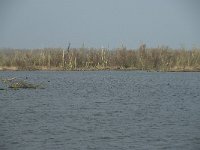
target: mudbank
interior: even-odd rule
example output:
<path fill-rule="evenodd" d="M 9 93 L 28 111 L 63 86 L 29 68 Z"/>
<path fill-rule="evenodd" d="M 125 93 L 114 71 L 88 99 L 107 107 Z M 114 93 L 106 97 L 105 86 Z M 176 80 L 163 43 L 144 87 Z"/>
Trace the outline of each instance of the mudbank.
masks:
<path fill-rule="evenodd" d="M 9 87 L 7 88 L 17 89 L 21 89 L 19 88 L 24 89 L 44 89 L 44 86 L 41 84 L 30 83 L 26 81 L 17 79 L 15 78 L 11 78 L 9 79 L 1 79 L 0 81 L 1 81 Z"/>

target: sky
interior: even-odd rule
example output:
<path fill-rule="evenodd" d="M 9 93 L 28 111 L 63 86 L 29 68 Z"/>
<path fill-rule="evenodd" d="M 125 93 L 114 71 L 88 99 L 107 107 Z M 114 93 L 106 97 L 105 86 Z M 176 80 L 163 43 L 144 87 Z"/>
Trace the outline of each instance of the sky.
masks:
<path fill-rule="evenodd" d="M 122 44 L 128 48 L 138 48 L 140 44 L 145 43 L 147 47 L 167 46 L 171 48 L 187 48 L 200 47 L 200 0 L 0 0 L 0 48 L 27 48 L 66 47 L 70 41 L 72 47 L 78 48 L 82 46 L 95 48 L 104 47 L 112 49 L 122 46 Z"/>

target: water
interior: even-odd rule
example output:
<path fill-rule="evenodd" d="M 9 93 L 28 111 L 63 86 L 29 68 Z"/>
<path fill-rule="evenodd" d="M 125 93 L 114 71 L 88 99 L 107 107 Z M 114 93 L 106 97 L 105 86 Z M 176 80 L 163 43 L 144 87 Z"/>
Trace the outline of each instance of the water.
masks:
<path fill-rule="evenodd" d="M 62 150 L 66 149 L 71 150 L 151 150 L 159 149 L 166 150 L 200 150 L 200 73 L 170 73 L 148 72 L 103 71 L 97 72 L 20 72 L 0 72 L 0 77 L 6 78 L 15 77 L 33 82 L 45 84 L 46 89 L 24 89 L 16 90 L 8 89 L 0 92 L 0 150 L 42 150 L 46 149 L 51 150 Z M 1 84 L 0 86 L 6 86 Z"/>

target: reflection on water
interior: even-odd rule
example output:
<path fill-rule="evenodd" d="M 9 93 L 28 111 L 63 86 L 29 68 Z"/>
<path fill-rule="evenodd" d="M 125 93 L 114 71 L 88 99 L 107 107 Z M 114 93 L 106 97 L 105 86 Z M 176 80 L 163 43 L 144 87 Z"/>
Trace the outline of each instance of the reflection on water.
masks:
<path fill-rule="evenodd" d="M 23 79 L 27 77 L 29 81 L 45 84 L 47 89 L 24 89 L 16 90 L 8 89 L 0 92 L 0 150 L 24 150 L 47 149 L 51 150 L 74 149 L 88 150 L 92 149 L 99 150 L 105 149 L 108 150 L 144 150 L 149 149 L 153 150 L 158 149 L 195 150 L 200 149 L 200 73 L 172 73 L 142 72 L 131 72 L 102 71 L 98 72 L 0 72 L 0 77 L 15 77 Z"/>

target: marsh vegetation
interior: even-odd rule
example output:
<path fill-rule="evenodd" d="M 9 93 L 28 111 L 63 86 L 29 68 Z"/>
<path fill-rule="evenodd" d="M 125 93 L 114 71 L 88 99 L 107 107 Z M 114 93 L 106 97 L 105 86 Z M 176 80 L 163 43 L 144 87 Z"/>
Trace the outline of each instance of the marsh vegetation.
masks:
<path fill-rule="evenodd" d="M 106 48 L 101 48 L 97 49 L 93 48 L 72 48 L 68 49 L 56 48 L 32 49 L 27 50 L 17 49 L 0 49 L 0 70 L 4 70 L 8 69 L 13 70 L 137 70 L 160 71 L 200 71 L 200 49 L 194 48 L 190 50 L 183 49 L 172 49 L 167 47 L 147 48 L 145 44 L 143 44 L 137 49 L 128 49 L 125 47 L 117 48 L 113 50 L 110 50 Z"/>

